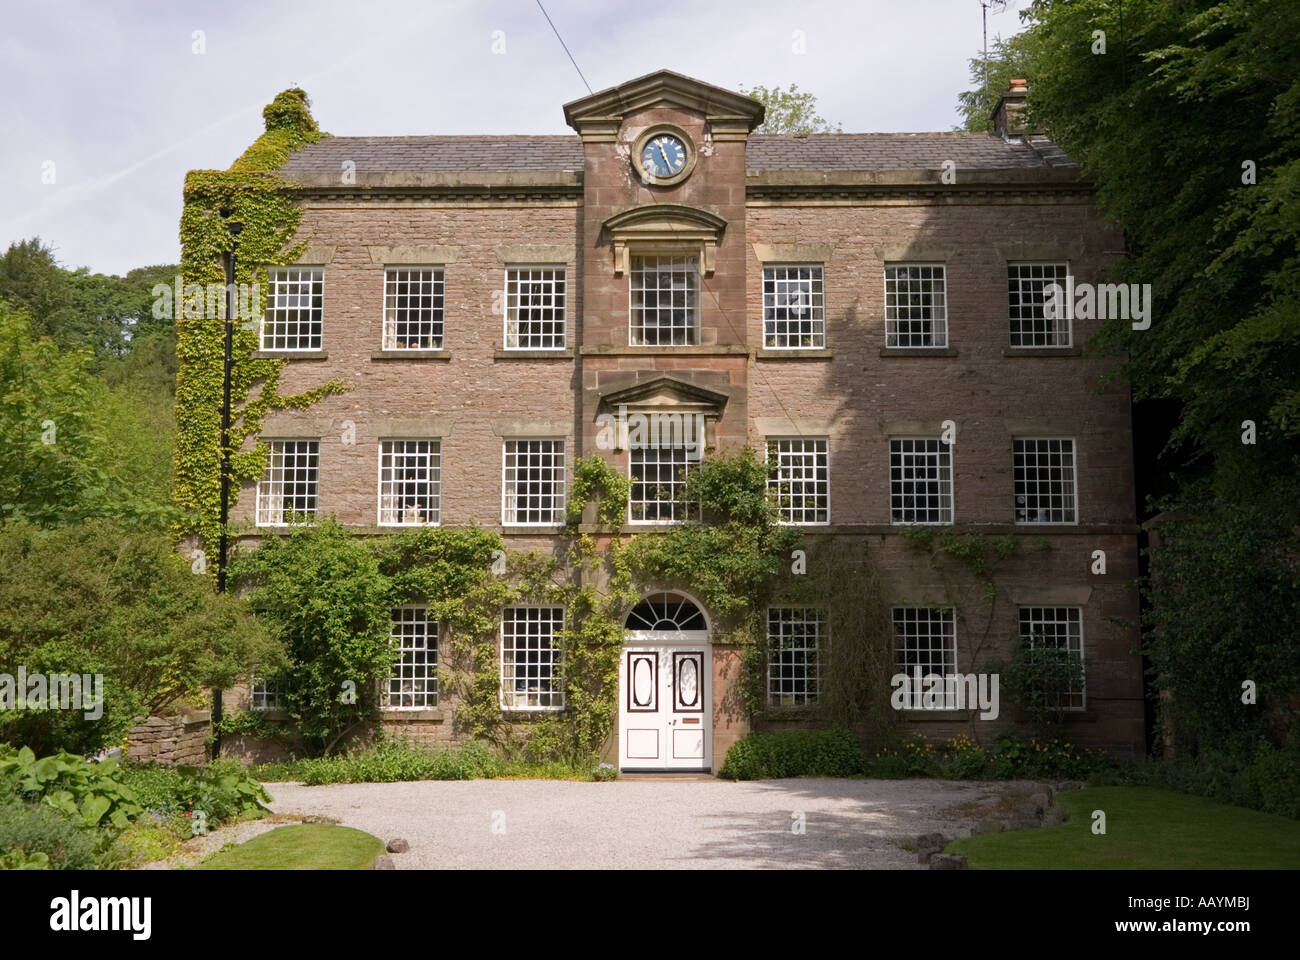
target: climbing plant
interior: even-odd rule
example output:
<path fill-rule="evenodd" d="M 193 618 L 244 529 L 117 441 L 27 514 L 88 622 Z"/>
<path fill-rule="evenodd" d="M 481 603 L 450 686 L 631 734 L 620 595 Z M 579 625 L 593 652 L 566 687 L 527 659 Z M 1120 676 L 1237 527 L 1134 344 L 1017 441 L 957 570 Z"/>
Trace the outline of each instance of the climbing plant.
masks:
<path fill-rule="evenodd" d="M 223 258 L 235 241 L 227 227 L 229 221 L 243 224 L 237 240 L 235 285 L 256 285 L 261 292 L 257 302 L 265 302 L 266 267 L 294 262 L 305 245 L 294 241 L 303 212 L 295 201 L 292 185 L 277 173 L 292 151 L 324 138 L 310 112 L 306 92 L 296 88 L 283 91 L 264 109 L 265 131 L 227 170 L 200 170 L 187 173 L 180 226 L 182 286 L 187 290 L 225 284 Z M 188 515 L 178 534 L 199 534 L 205 542 L 216 543 L 219 521 L 225 297 L 211 302 L 200 292 L 173 304 L 177 330 L 177 427 L 174 499 Z M 268 453 L 264 444 L 242 451 L 245 442 L 258 436 L 267 414 L 273 409 L 303 409 L 346 386 L 333 380 L 289 397 L 278 392 L 284 359 L 258 358 L 258 334 L 237 326 L 233 342 L 231 454 L 233 503 L 241 482 L 259 477 Z"/>

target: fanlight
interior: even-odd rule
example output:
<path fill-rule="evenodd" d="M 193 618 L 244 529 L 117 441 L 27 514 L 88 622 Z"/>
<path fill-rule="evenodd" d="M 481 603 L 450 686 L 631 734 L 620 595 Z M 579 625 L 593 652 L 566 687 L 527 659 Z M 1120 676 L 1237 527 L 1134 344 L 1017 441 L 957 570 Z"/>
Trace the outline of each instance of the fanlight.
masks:
<path fill-rule="evenodd" d="M 665 592 L 646 596 L 629 612 L 624 625 L 629 630 L 706 630 L 707 625 L 704 615 L 692 601 L 680 594 Z"/>

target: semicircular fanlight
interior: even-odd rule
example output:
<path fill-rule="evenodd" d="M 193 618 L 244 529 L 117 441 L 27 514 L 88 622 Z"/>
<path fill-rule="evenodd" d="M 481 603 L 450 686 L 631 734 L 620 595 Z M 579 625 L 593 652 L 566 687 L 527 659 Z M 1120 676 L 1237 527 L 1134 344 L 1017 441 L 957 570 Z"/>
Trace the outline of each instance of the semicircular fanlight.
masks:
<path fill-rule="evenodd" d="M 708 628 L 703 614 L 691 600 L 677 593 L 664 592 L 646 596 L 629 613 L 625 622 L 625 628 L 633 630 L 704 630 Z"/>

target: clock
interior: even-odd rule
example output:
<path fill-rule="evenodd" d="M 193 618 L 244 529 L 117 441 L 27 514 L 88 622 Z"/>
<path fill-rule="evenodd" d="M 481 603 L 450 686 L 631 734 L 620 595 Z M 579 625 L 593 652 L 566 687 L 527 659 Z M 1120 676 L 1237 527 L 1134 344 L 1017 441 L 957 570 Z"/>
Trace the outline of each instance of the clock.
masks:
<path fill-rule="evenodd" d="M 695 152 L 692 144 L 683 132 L 675 128 L 661 126 L 649 129 L 638 138 L 633 155 L 634 163 L 645 182 L 655 185 L 667 185 L 683 180 L 690 172 L 694 164 Z"/>

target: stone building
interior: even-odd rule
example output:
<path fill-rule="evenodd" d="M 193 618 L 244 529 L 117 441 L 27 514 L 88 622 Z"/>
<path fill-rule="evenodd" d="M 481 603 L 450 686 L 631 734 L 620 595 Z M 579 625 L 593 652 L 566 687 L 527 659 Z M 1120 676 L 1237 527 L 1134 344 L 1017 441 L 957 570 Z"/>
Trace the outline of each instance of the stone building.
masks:
<path fill-rule="evenodd" d="M 261 339 L 265 355 L 287 357 L 286 393 L 340 376 L 354 389 L 265 423 L 273 457 L 262 481 L 241 491 L 236 519 L 270 533 L 291 511 L 330 513 L 361 529 L 474 522 L 501 530 L 512 548 L 553 546 L 575 457 L 599 452 L 634 480 L 627 530 L 679 521 L 671 489 L 693 462 L 693 443 L 724 451 L 747 445 L 776 459 L 787 521 L 830 535 L 869 539 L 890 580 L 900 670 L 967 674 L 988 651 L 1007 653 L 1021 635 L 1065 647 L 1083 663 L 1084 683 L 1068 692 L 1071 740 L 1125 753 L 1143 748 L 1143 692 L 1136 642 L 1138 556 L 1129 395 L 1084 348 L 1098 321 L 1053 317 L 1043 291 L 1054 278 L 1090 282 L 1123 248 L 1077 166 L 1051 143 L 1018 127 L 1023 84 L 1003 95 L 991 133 L 755 135 L 765 110 L 754 99 L 663 70 L 564 105 L 572 136 L 331 137 L 294 153 L 280 172 L 298 186 L 306 251 L 296 265 L 275 271 Z M 714 641 L 712 613 L 687 589 L 654 592 L 628 614 L 618 730 L 609 754 L 625 769 L 714 769 L 750 721 L 720 708 L 737 678 L 738 650 Z M 913 525 L 1020 538 L 1045 547 L 1010 557 L 993 615 L 956 608 L 947 579 L 900 534 Z M 562 610 L 530 607 L 503 611 L 500 647 L 502 709 L 527 713 L 563 709 L 555 680 L 563 655 L 546 641 L 562 624 Z M 455 703 L 433 687 L 439 628 L 413 607 L 394 612 L 402 659 L 390 688 L 389 724 L 434 739 L 453 739 Z M 769 609 L 768 724 L 794 724 L 819 694 L 820 623 L 807 609 Z M 640 415 L 681 415 L 673 444 L 636 444 L 624 429 L 598 444 L 600 418 Z M 970 711 L 947 709 L 907 711 L 908 727 L 938 737 L 972 730 Z M 266 706 L 273 691 L 256 688 L 253 706 Z"/>

